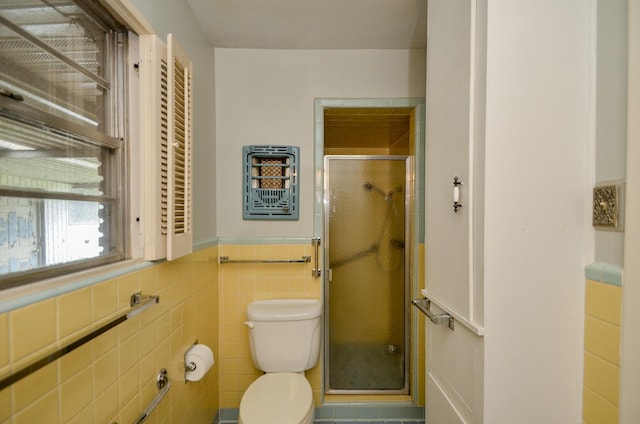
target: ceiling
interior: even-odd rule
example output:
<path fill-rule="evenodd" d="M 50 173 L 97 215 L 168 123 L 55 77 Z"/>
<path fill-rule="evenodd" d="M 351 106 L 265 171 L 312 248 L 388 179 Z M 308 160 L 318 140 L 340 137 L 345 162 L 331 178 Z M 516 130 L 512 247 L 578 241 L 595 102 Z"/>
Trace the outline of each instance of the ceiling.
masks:
<path fill-rule="evenodd" d="M 426 0 L 186 0 L 192 9 L 206 35 L 213 46 L 227 48 L 281 49 L 424 49 L 426 41 Z"/>
<path fill-rule="evenodd" d="M 339 49 L 426 49 L 426 18 L 427 0 L 186 0 L 213 47 L 225 48 L 334 50 Z M 387 148 L 399 140 L 408 139 L 410 109 L 395 108 L 325 109 L 325 147 L 336 148 L 356 147 Z"/>

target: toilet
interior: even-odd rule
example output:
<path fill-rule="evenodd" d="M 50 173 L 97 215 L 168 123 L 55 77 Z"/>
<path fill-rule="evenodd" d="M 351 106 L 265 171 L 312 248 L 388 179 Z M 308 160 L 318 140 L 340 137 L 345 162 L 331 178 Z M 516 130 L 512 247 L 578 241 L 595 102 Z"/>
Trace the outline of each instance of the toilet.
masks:
<path fill-rule="evenodd" d="M 254 301 L 248 305 L 246 325 L 249 329 L 249 339 L 251 355 L 257 369 L 266 372 L 251 384 L 242 397 L 239 409 L 239 424 L 312 424 L 314 417 L 314 404 L 311 386 L 303 373 L 317 365 L 320 351 L 322 306 L 320 301 L 315 299 L 275 299 Z"/>

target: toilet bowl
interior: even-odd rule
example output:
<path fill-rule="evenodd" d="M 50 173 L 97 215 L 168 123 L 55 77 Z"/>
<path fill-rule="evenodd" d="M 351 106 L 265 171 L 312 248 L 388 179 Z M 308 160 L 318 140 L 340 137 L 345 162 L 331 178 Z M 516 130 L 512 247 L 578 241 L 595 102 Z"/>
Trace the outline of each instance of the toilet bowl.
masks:
<path fill-rule="evenodd" d="M 311 386 L 304 375 L 304 371 L 311 369 L 317 364 L 320 350 L 322 305 L 318 299 L 277 299 L 251 302 L 247 309 L 247 320 L 245 324 L 249 329 L 250 352 L 256 368 L 266 372 L 248 387 L 241 400 L 239 411 L 239 424 L 312 424 L 314 416 L 314 404 Z"/>
<path fill-rule="evenodd" d="M 240 404 L 238 424 L 312 424 L 314 416 L 314 407 L 312 391 L 309 383 L 303 375 L 295 373 L 270 373 L 262 376 L 252 383 L 243 396 Z"/>

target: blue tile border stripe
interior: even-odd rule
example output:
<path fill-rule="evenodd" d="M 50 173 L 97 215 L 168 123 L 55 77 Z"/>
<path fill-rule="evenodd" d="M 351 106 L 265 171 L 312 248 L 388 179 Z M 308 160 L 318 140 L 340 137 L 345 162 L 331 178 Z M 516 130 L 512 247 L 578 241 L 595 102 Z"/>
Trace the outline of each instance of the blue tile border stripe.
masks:
<path fill-rule="evenodd" d="M 599 262 L 595 262 L 585 266 L 585 277 L 590 280 L 616 286 L 622 286 L 624 269 L 621 266 L 617 265 Z"/>
<path fill-rule="evenodd" d="M 133 272 L 148 268 L 165 260 L 147 261 L 140 259 L 132 259 L 113 263 L 101 267 L 91 268 L 87 270 L 81 271 L 74 275 L 56 277 L 55 279 L 61 279 L 70 278 L 68 282 L 34 291 L 28 290 L 26 295 L 18 295 L 7 300 L 0 301 L 0 313 L 4 313 L 64 294 Z M 218 238 L 197 241 L 193 245 L 193 253 L 212 247 L 218 244 Z M 81 277 L 85 274 L 89 274 L 91 276 Z M 9 288 L 7 292 L 12 291 Z"/>
<path fill-rule="evenodd" d="M 314 424 L 363 424 L 367 423 L 374 424 L 425 424 L 425 408 L 411 405 L 401 405 L 383 404 L 373 405 L 352 404 L 348 405 L 326 405 L 315 408 Z M 214 423 L 217 424 L 237 424 L 238 416 L 238 408 L 224 408 L 219 410 Z"/>

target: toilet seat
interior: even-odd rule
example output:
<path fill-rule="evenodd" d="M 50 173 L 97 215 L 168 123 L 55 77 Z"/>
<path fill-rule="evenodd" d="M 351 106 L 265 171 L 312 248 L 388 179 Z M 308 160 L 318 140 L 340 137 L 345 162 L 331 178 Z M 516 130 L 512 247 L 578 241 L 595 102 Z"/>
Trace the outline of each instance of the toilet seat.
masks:
<path fill-rule="evenodd" d="M 269 373 L 260 377 L 252 383 L 242 397 L 239 410 L 239 424 L 304 424 L 313 422 L 314 407 L 312 391 L 309 383 L 302 374 L 290 373 Z"/>

